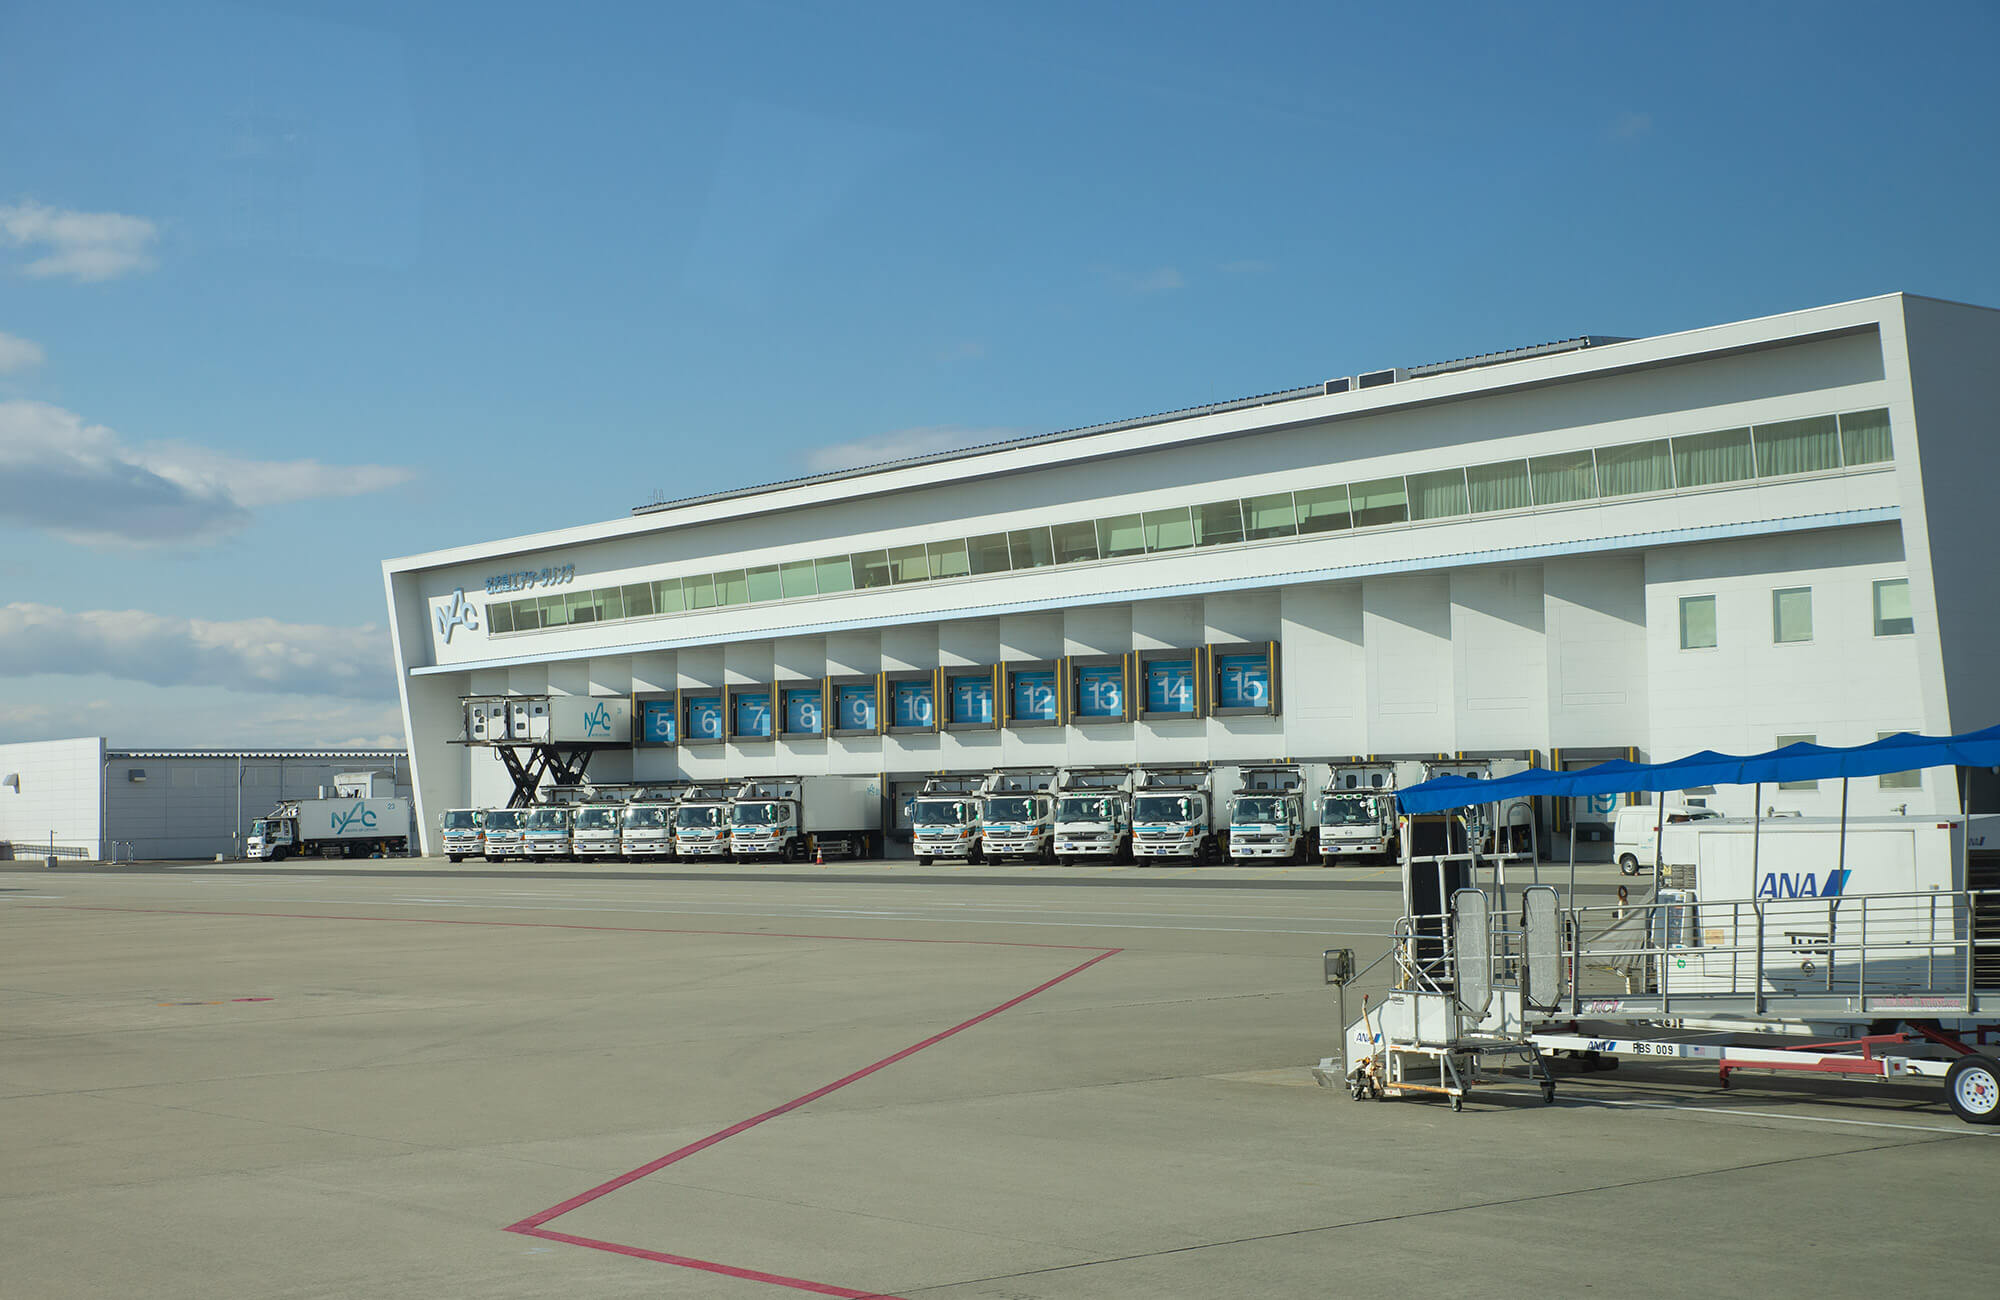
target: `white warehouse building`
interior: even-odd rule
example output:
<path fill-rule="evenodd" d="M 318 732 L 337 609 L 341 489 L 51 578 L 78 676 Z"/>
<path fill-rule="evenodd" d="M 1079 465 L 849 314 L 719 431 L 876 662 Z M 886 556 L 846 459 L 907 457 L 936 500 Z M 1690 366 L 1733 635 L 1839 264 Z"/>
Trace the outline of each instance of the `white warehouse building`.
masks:
<path fill-rule="evenodd" d="M 1573 340 L 1445 363 L 1345 376 L 1261 397 L 643 507 L 611 521 L 387 561 L 385 579 L 421 825 L 432 853 L 442 809 L 505 804 L 517 785 L 496 748 L 467 744 L 467 697 L 568 703 L 619 720 L 613 739 L 588 746 L 590 779 L 654 781 L 823 773 L 881 774 L 885 791 L 909 791 L 924 774 L 1022 766 L 1493 755 L 1574 767 L 1612 757 L 1666 759 L 1703 749 L 1754 753 L 1798 738 L 1847 745 L 1899 730 L 1951 732 L 2000 722 L 2000 646 L 1992 543 L 1975 537 L 2000 476 L 2000 311 L 1895 294 L 1658 337 Z M 1949 771 L 1855 781 L 1852 812 L 1944 811 L 1960 801 Z M 1765 789 L 1765 806 L 1812 815 L 1838 811 L 1838 787 Z M 1552 830 L 1572 819 L 1595 839 L 1609 808 L 1545 809 Z M 1752 791 L 1721 789 L 1708 802 L 1747 815 Z"/>

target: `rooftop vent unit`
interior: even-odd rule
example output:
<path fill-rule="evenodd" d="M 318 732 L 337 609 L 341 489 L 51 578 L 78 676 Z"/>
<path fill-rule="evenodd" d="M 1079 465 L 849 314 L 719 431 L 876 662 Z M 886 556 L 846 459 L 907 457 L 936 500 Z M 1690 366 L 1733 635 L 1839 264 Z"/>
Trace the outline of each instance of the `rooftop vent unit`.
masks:
<path fill-rule="evenodd" d="M 1323 395 L 1333 395 L 1350 391 L 1354 385 L 1351 377 L 1341 377 L 1324 381 L 1322 388 Z"/>
<path fill-rule="evenodd" d="M 1357 379 L 1358 387 L 1364 389 L 1388 385 L 1397 381 L 1399 374 L 1395 368 L 1361 373 Z"/>

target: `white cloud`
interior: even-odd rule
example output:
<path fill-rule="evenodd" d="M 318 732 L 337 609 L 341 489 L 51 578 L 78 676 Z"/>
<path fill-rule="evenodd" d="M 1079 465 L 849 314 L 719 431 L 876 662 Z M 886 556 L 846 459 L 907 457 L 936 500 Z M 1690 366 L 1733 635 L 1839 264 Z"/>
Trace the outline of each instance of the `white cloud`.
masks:
<path fill-rule="evenodd" d="M 143 218 L 117 213 L 90 213 L 59 209 L 30 201 L 14 205 L 0 205 L 0 242 L 35 251 L 23 270 L 31 276 L 67 276 L 86 282 L 101 281 L 131 272 L 150 269 L 154 265 L 149 249 L 157 235 L 155 224 Z"/>
<path fill-rule="evenodd" d="M 861 467 L 1008 440 L 1023 436 L 1023 430 L 1002 428 L 965 428 L 957 426 L 930 426 L 899 430 L 818 448 L 808 453 L 807 464 L 810 471 L 816 473 Z"/>
<path fill-rule="evenodd" d="M 66 540 L 95 545 L 201 544 L 241 530 L 250 522 L 252 508 L 310 499 L 352 496 L 394 486 L 415 477 L 408 468 L 374 465 L 329 466 L 315 460 L 263 461 L 245 459 L 172 441 L 128 446 L 111 429 L 87 423 L 70 411 L 40 401 L 0 401 L 0 475 L 9 487 L 0 497 L 0 523 L 39 529 Z"/>
<path fill-rule="evenodd" d="M 317 747 L 401 748 L 406 744 L 399 709 L 394 703 L 355 701 L 315 696 L 249 695 L 213 687 L 165 687 L 91 679 L 31 678 L 32 697 L 0 697 L 0 742 L 55 739 L 93 735 L 105 735 L 114 746 Z"/>
<path fill-rule="evenodd" d="M 258 694 L 303 694 L 376 701 L 394 698 L 395 684 L 388 633 L 376 626 L 340 627 L 285 623 L 266 618 L 216 622 L 135 611 L 70 611 L 31 602 L 0 605 L 0 677 L 97 675 L 161 686 L 214 686 Z"/>
<path fill-rule="evenodd" d="M 41 346 L 30 340 L 0 331 L 0 374 L 14 373 L 39 366 L 45 359 L 45 353 Z"/>

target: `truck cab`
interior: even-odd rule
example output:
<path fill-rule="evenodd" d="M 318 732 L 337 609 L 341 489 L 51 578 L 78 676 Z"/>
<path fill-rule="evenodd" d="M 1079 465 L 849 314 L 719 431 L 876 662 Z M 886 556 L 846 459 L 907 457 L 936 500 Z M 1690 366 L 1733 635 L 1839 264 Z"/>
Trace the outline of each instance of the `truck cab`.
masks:
<path fill-rule="evenodd" d="M 482 856 L 485 852 L 483 834 L 484 811 L 479 809 L 463 808 L 446 810 L 439 818 L 444 852 L 450 862 L 458 863 L 471 856 Z"/>
<path fill-rule="evenodd" d="M 1053 787 L 1055 772 L 1046 770 L 1032 773 L 996 772 L 987 781 L 981 807 L 984 852 L 990 860 L 1014 859 L 1053 863 L 1055 831 Z"/>
<path fill-rule="evenodd" d="M 1132 804 L 1133 850 L 1136 859 L 1184 860 L 1190 865 L 1209 864 L 1220 860 L 1220 846 L 1213 827 L 1209 772 L 1199 769 L 1147 769 L 1142 771 Z"/>
<path fill-rule="evenodd" d="M 572 822 L 575 810 L 567 806 L 552 806 L 532 809 L 529 813 L 525 829 L 525 856 L 553 859 L 569 858 L 572 854 Z"/>
<path fill-rule="evenodd" d="M 917 862 L 924 866 L 939 858 L 962 859 L 974 865 L 982 860 L 984 826 L 979 786 L 984 782 L 965 778 L 932 778 L 911 801 L 912 848 Z"/>
<path fill-rule="evenodd" d="M 497 862 L 509 857 L 526 857 L 526 827 L 529 810 L 508 808 L 504 809 L 490 809 L 485 812 L 483 826 L 484 837 L 483 846 L 484 855 L 489 862 Z"/>
<path fill-rule="evenodd" d="M 1309 854 L 1310 830 L 1307 823 L 1302 771 L 1296 766 L 1249 767 L 1242 770 L 1242 786 L 1231 800 L 1228 839 L 1229 856 L 1238 863 L 1256 860 L 1303 863 Z"/>
<path fill-rule="evenodd" d="M 1393 860 L 1397 859 L 1396 774 L 1393 763 L 1334 766 L 1321 798 L 1318 850 L 1323 861 L 1329 865 L 1343 859 L 1369 858 Z"/>
<path fill-rule="evenodd" d="M 746 787 L 730 807 L 730 839 L 732 855 L 738 862 L 764 858 L 776 861 L 803 857 L 804 841 L 800 829 L 800 807 L 791 790 L 774 791 L 753 785 Z"/>
<path fill-rule="evenodd" d="M 619 854 L 626 859 L 643 857 L 670 858 L 675 855 L 675 820 L 676 806 L 673 800 L 642 796 L 636 798 L 621 810 L 619 830 Z"/>
<path fill-rule="evenodd" d="M 255 818 L 246 842 L 246 856 L 251 860 L 281 860 L 296 849 L 298 835 L 295 819 L 286 817 Z"/>
<path fill-rule="evenodd" d="M 589 803 L 576 808 L 571 832 L 572 850 L 577 860 L 590 861 L 621 856 L 620 825 L 625 806 L 614 803 Z"/>
<path fill-rule="evenodd" d="M 732 851 L 732 801 L 727 793 L 713 790 L 691 790 L 673 807 L 672 818 L 675 854 L 682 859 L 708 857 L 728 859 Z"/>
<path fill-rule="evenodd" d="M 1133 851 L 1131 778 L 1129 772 L 1066 772 L 1060 781 L 1055 802 L 1055 841 L 1058 860 L 1066 866 L 1082 859 L 1110 863 L 1129 861 Z"/>

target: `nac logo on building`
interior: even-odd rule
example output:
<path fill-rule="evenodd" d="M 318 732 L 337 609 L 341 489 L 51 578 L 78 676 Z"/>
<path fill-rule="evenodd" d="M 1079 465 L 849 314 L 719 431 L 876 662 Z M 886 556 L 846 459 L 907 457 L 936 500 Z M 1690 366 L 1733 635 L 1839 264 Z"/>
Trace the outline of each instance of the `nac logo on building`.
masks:
<path fill-rule="evenodd" d="M 449 644 L 454 630 L 461 627 L 474 631 L 480 631 L 479 610 L 465 599 L 463 587 L 455 590 L 450 601 L 435 610 L 438 632 Z"/>
<path fill-rule="evenodd" d="M 612 721 L 606 704 L 600 702 L 592 711 L 584 715 L 583 719 L 586 736 L 593 736 L 601 732 L 608 735 L 612 729 Z"/>
<path fill-rule="evenodd" d="M 336 812 L 332 814 L 332 827 L 334 835 L 343 835 L 356 826 L 362 829 L 374 829 L 377 824 L 377 818 L 374 812 L 363 803 L 357 802 L 353 807 L 345 812 Z"/>
<path fill-rule="evenodd" d="M 1755 898 L 1773 900 L 1827 898 L 1840 897 L 1848 880 L 1852 873 L 1851 869 L 1836 869 L 1826 872 L 1823 882 L 1811 872 L 1790 873 L 1786 872 L 1764 873 Z"/>

